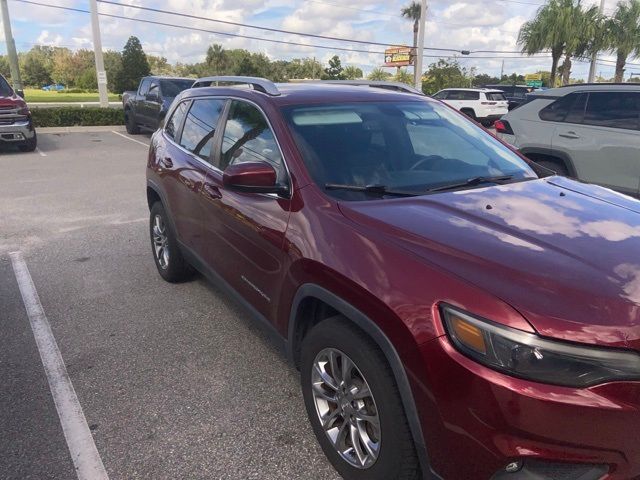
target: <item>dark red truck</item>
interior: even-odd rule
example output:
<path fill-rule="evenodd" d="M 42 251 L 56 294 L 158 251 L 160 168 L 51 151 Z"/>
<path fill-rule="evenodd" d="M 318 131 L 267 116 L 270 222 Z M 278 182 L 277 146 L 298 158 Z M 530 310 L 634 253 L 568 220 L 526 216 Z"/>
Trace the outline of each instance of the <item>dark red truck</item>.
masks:
<path fill-rule="evenodd" d="M 404 480 L 424 478 L 455 480 L 516 480 L 533 479 L 628 480 L 640 477 L 640 201 L 597 187 L 546 173 L 459 113 L 408 88 L 383 83 L 358 85 L 324 84 L 276 85 L 264 79 L 221 77 L 199 81 L 175 99 L 163 128 L 154 133 L 148 159 L 147 180 L 151 245 L 158 272 L 168 282 L 184 281 L 197 269 L 233 295 L 284 346 L 291 361 L 300 369 L 302 390 L 311 425 L 327 457 L 345 480 Z M 254 89 L 206 86 L 230 81 L 248 84 Z M 264 388 L 280 390 L 266 378 Z"/>
<path fill-rule="evenodd" d="M 19 96 L 16 93 L 4 77 L 0 74 L 0 143 L 17 145 L 20 150 L 27 152 L 36 150 L 37 141 L 36 132 L 32 120 L 30 111 L 25 101 Z"/>

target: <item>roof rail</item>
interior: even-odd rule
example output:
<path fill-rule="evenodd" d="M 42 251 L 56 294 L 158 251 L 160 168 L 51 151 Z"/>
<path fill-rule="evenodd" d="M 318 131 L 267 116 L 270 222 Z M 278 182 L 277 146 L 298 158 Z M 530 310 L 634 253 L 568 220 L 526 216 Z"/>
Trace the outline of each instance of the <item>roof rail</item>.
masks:
<path fill-rule="evenodd" d="M 253 89 L 272 96 L 279 96 L 281 93 L 273 82 L 264 78 L 244 76 L 212 76 L 197 79 L 191 88 L 205 87 L 220 83 L 234 83 L 251 85 Z"/>
<path fill-rule="evenodd" d="M 374 88 L 379 88 L 414 94 L 424 95 L 423 92 L 411 86 L 400 82 L 388 81 L 378 81 L 356 80 L 326 80 L 319 83 L 340 84 L 344 85 L 367 86 Z"/>
<path fill-rule="evenodd" d="M 555 88 L 562 88 L 590 86 L 623 86 L 636 87 L 640 87 L 640 84 L 635 82 L 624 82 L 620 83 L 620 82 L 616 83 L 612 82 L 593 82 L 591 83 L 577 83 L 565 85 L 560 86 Z"/>

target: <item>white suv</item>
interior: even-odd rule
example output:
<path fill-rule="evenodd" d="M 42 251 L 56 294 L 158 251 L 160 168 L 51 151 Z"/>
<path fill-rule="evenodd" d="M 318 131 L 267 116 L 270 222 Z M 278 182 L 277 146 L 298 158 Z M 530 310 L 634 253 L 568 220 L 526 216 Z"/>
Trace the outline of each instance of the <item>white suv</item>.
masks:
<path fill-rule="evenodd" d="M 463 88 L 455 89 L 443 89 L 436 93 L 433 98 L 440 100 L 486 126 L 490 126 L 496 120 L 508 113 L 508 102 L 503 91 L 492 89 L 467 89 Z"/>
<path fill-rule="evenodd" d="M 528 102 L 506 115 L 495 125 L 498 136 L 516 147 L 529 158 L 561 174 L 614 189 L 620 192 L 636 196 L 640 195 L 640 84 L 584 84 L 564 87 L 533 93 L 528 96 Z"/>

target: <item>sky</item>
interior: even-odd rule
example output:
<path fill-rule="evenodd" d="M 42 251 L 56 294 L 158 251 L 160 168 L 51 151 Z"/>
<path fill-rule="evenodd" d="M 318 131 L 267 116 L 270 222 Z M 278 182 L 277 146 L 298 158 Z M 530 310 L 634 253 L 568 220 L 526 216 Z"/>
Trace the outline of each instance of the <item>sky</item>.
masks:
<path fill-rule="evenodd" d="M 410 0 L 112 0 L 123 5 L 98 3 L 99 12 L 127 17 L 123 19 L 100 16 L 103 49 L 121 50 L 130 35 L 137 35 L 147 53 L 166 57 L 172 63 L 202 61 L 210 44 L 217 43 L 228 49 L 241 48 L 263 53 L 273 59 L 313 57 L 324 63 L 335 54 L 339 54 L 343 65 L 355 65 L 367 72 L 383 64 L 382 46 L 365 45 L 299 36 L 145 11 L 130 7 L 135 5 L 221 20 L 304 33 L 376 42 L 392 45 L 412 43 L 412 22 L 400 17 L 400 11 Z M 428 0 L 425 46 L 457 50 L 514 52 L 518 50 L 516 39 L 520 26 L 535 15 L 543 0 Z M 73 48 L 93 48 L 90 15 L 8 0 L 14 37 L 18 51 L 27 51 L 34 45 L 52 45 Z M 458 54 L 460 64 L 468 68 L 476 68 L 477 72 L 498 75 L 502 68 L 502 59 L 481 57 L 504 57 L 504 73 L 525 73 L 550 69 L 551 60 L 544 55 L 532 58 L 520 58 L 518 53 L 478 53 L 467 56 Z M 362 50 L 367 52 L 348 52 L 308 46 L 286 45 L 259 40 L 232 37 L 188 29 L 196 28 L 299 43 Z M 41 3 L 89 10 L 89 0 L 33 0 Z M 572 78 L 586 78 L 589 68 L 588 62 L 574 62 Z M 425 54 L 435 56 L 424 60 L 425 66 L 455 53 L 425 50 Z M 598 64 L 597 71 L 605 77 L 613 77 L 614 65 Z M 189 28 L 179 28 L 140 23 L 137 18 L 181 25 Z M 0 53 L 7 52 L 0 24 Z M 617 0 L 607 0 L 605 11 L 611 13 Z M 640 70 L 639 66 L 628 68 L 627 73 Z M 600 0 L 583 0 L 587 6 Z M 601 55 L 603 59 L 613 59 L 611 55 Z"/>

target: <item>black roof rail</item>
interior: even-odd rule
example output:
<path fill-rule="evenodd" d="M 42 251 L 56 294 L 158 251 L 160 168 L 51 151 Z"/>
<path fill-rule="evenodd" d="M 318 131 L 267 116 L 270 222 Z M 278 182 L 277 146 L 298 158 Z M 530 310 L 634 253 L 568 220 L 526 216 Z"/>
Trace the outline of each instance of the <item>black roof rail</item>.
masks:
<path fill-rule="evenodd" d="M 250 85 L 253 89 L 271 96 L 279 96 L 281 93 L 273 82 L 265 78 L 244 76 L 212 76 L 197 79 L 191 88 L 195 88 L 211 86 L 217 86 L 218 83 L 234 83 Z"/>
<path fill-rule="evenodd" d="M 414 94 L 424 95 L 423 92 L 411 86 L 401 82 L 387 81 L 350 80 L 325 80 L 318 83 L 360 86 L 366 86 L 374 88 L 379 88 Z"/>
<path fill-rule="evenodd" d="M 611 82 L 612 83 L 606 82 L 594 82 L 592 83 L 576 83 L 567 85 L 563 85 L 555 88 L 581 87 L 584 86 L 621 86 L 640 87 L 640 83 L 632 82 L 615 83 Z"/>

